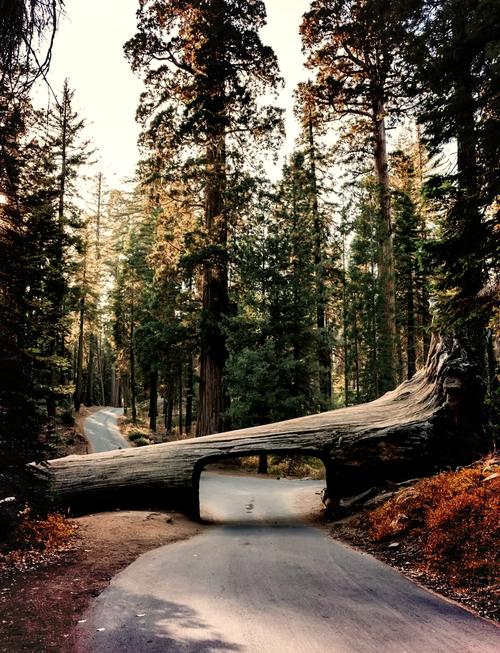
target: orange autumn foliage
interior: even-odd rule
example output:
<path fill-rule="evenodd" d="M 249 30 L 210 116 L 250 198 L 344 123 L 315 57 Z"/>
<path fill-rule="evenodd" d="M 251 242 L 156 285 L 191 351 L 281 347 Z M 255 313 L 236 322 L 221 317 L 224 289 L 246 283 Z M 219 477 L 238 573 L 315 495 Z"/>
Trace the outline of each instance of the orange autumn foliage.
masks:
<path fill-rule="evenodd" d="M 453 472 L 446 472 L 420 481 L 410 488 L 403 490 L 368 515 L 368 519 L 371 535 L 376 541 L 392 538 L 410 539 L 418 545 L 424 565 L 430 570 L 451 572 L 450 580 L 457 585 L 473 578 L 487 579 L 492 583 L 499 576 L 500 564 L 500 501 L 500 470 L 497 460 L 490 458 L 472 467 Z"/>
<path fill-rule="evenodd" d="M 43 519 L 33 518 L 30 508 L 26 508 L 21 514 L 19 524 L 17 528 L 16 536 L 17 544 L 23 548 L 49 550 L 63 546 L 72 536 L 75 532 L 75 527 L 64 517 L 57 513 L 52 513 Z"/>

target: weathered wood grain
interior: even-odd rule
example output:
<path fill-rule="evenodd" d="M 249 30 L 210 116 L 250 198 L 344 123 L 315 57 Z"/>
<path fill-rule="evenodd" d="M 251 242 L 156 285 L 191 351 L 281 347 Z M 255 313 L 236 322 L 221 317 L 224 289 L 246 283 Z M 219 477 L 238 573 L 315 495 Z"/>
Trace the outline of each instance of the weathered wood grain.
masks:
<path fill-rule="evenodd" d="M 433 342 L 426 367 L 393 391 L 370 403 L 271 424 L 202 437 L 139 448 L 76 456 L 49 461 L 45 470 L 38 467 L 34 471 L 49 478 L 53 492 L 61 499 L 70 503 L 76 499 L 95 498 L 109 491 L 168 491 L 189 504 L 187 509 L 197 513 L 199 475 L 206 464 L 223 458 L 270 453 L 293 453 L 317 456 L 325 463 L 329 497 L 335 498 L 360 490 L 383 479 L 426 473 L 438 466 L 473 457 L 483 446 L 480 416 L 470 408 L 476 404 L 476 379 L 463 351 L 456 342 L 447 343 L 436 337 Z"/>

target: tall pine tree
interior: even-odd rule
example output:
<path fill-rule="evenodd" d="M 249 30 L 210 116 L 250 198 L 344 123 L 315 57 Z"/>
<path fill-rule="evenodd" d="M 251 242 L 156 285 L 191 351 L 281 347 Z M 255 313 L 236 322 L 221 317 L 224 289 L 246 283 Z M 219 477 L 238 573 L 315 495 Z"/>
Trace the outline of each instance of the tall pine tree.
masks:
<path fill-rule="evenodd" d="M 412 4 L 381 3 L 377 0 L 314 0 L 309 11 L 305 13 L 301 29 L 304 49 L 308 57 L 307 65 L 317 73 L 312 87 L 321 108 L 329 118 L 354 121 L 371 143 L 378 190 L 379 227 L 377 233 L 379 244 L 378 269 L 382 290 L 380 300 L 383 306 L 384 328 L 380 340 L 380 391 L 393 389 L 397 378 L 395 365 L 397 344 L 394 274 L 393 227 L 391 212 L 387 139 L 387 117 L 396 116 L 403 110 L 404 98 L 401 92 L 400 57 L 401 39 L 404 34 L 404 24 Z"/>

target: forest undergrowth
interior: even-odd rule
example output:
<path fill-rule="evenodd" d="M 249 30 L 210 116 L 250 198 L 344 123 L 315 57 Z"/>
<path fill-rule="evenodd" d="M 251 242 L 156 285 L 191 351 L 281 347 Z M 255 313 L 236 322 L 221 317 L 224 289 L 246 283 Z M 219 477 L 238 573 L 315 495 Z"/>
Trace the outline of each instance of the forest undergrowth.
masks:
<path fill-rule="evenodd" d="M 392 492 L 390 498 L 386 492 L 368 503 L 362 512 L 333 523 L 332 534 L 355 545 L 362 547 L 417 581 L 474 609 L 484 616 L 500 621 L 500 551 L 498 544 L 500 537 L 499 507 L 500 485 L 500 456 L 491 454 L 470 466 L 453 471 L 447 471 L 420 480 L 409 486 Z"/>

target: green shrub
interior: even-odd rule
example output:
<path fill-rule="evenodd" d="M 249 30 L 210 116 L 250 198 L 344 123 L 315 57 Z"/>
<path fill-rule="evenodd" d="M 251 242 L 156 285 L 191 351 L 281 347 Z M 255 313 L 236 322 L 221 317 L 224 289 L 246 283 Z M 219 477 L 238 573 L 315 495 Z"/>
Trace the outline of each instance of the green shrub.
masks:
<path fill-rule="evenodd" d="M 140 447 L 140 446 L 144 446 L 152 444 L 152 442 L 148 439 L 144 437 L 140 437 L 133 442 L 135 442 L 135 446 Z"/>
<path fill-rule="evenodd" d="M 140 439 L 144 439 L 145 435 L 143 431 L 137 430 L 131 430 L 128 435 L 128 437 L 130 441 L 134 442 Z"/>

